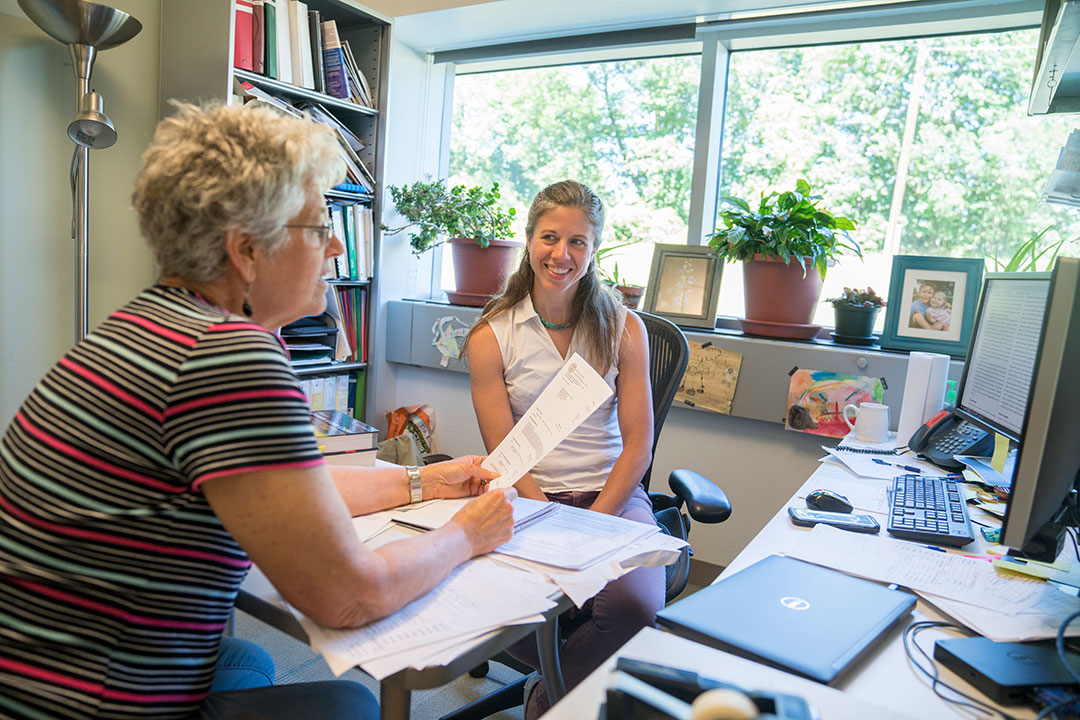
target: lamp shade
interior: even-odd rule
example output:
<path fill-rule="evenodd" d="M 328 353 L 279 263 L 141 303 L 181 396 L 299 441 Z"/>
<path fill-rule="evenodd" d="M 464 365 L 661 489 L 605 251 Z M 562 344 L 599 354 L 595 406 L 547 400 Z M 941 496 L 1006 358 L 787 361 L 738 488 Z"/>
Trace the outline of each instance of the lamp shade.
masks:
<path fill-rule="evenodd" d="M 103 101 L 101 95 L 95 91 L 91 90 L 83 95 L 78 113 L 67 128 L 68 135 L 72 141 L 81 146 L 93 149 L 102 149 L 112 146 L 117 141 L 117 135 L 111 120 L 103 113 Z"/>
<path fill-rule="evenodd" d="M 61 43 L 94 46 L 99 52 L 127 42 L 142 30 L 141 23 L 127 13 L 107 6 L 83 0 L 18 0 L 18 4 L 25 14 L 46 33 Z"/>

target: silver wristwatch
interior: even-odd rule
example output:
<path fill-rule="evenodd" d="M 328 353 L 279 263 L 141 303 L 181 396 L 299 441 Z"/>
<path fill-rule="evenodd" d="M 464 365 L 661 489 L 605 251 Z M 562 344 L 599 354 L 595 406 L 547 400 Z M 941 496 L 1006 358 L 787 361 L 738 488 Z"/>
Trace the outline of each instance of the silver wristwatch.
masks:
<path fill-rule="evenodd" d="M 422 490 L 422 482 L 420 473 L 418 467 L 414 466 L 407 466 L 406 469 L 409 485 L 410 504 L 415 504 L 423 501 Z"/>

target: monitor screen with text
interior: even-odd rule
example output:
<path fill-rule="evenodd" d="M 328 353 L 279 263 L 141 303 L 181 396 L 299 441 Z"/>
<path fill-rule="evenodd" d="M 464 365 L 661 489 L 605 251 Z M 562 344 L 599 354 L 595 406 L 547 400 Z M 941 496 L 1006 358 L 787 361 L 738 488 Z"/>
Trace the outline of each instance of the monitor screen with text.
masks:
<path fill-rule="evenodd" d="M 959 409 L 1004 435 L 1018 441 L 1022 432 L 1051 280 L 1046 276 L 1029 277 L 1019 273 L 1008 277 L 988 279 L 980 306 L 958 405 Z"/>

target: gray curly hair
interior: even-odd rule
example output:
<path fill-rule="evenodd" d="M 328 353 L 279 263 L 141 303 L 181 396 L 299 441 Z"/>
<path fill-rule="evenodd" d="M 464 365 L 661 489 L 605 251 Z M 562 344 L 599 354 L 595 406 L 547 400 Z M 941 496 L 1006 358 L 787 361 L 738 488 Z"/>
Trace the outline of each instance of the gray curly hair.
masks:
<path fill-rule="evenodd" d="M 226 268 L 225 234 L 236 227 L 252 234 L 270 254 L 276 251 L 288 236 L 283 232 L 285 223 L 300 212 L 314 193 L 320 195 L 345 177 L 345 166 L 333 131 L 324 125 L 285 116 L 267 107 L 207 105 L 203 107 L 177 102 L 178 113 L 161 121 L 143 158 L 132 198 L 141 231 L 154 254 L 160 274 L 195 282 L 215 281 Z"/>

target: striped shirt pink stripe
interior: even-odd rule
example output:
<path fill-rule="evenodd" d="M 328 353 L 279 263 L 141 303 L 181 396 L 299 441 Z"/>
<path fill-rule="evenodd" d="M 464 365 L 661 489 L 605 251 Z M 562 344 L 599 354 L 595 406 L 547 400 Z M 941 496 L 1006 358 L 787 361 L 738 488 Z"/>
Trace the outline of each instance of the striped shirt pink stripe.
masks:
<path fill-rule="evenodd" d="M 112 317 L 122 319 L 131 322 L 147 329 L 160 336 L 187 347 L 194 347 L 197 341 L 195 337 L 184 335 L 178 332 L 169 329 L 146 318 L 141 317 L 122 311 L 117 311 L 113 313 Z"/>
<path fill-rule="evenodd" d="M 143 401 L 100 376 L 65 357 L 60 359 L 59 364 L 108 392 L 118 399 L 159 422 L 163 422 L 164 416 L 162 412 L 152 407 Z"/>
<path fill-rule="evenodd" d="M 291 398 L 307 402 L 306 398 L 301 391 L 284 390 L 256 390 L 216 395 L 211 397 L 201 398 L 174 405 L 166 409 L 164 414 L 167 419 L 187 411 L 206 406 L 253 399 L 260 399 Z"/>
<path fill-rule="evenodd" d="M 6 501 L 4 497 L 0 495 L 0 507 L 24 521 L 37 527 L 70 537 L 77 537 L 129 548 L 144 550 L 158 554 L 199 559 L 238 568 L 248 568 L 252 563 L 247 559 L 230 558 L 226 556 L 199 551 L 159 545 L 122 537 L 109 535 L 98 532 L 65 526 L 41 520 L 23 512 Z"/>
<path fill-rule="evenodd" d="M 94 457 L 48 434 L 30 423 L 20 410 L 16 415 L 16 420 L 18 424 L 40 441 L 48 445 L 54 449 L 72 458 L 104 472 L 167 492 L 178 494 L 188 491 L 185 487 L 176 486 L 122 468 Z"/>
<path fill-rule="evenodd" d="M 29 581 L 17 578 L 9 578 L 10 582 L 34 593 L 61 601 L 71 605 L 77 606 L 122 619 L 133 624 L 155 627 L 207 631 L 220 631 L 224 629 L 226 623 L 198 623 L 152 618 L 128 612 L 115 607 L 83 598 Z"/>
<path fill-rule="evenodd" d="M 227 470 L 209 473 L 198 479 L 193 483 L 193 487 L 197 488 L 204 482 L 208 480 L 220 477 L 258 471 L 270 468 L 279 468 L 283 469 L 294 468 L 304 468 L 320 466 L 326 464 L 322 458 L 312 460 L 289 463 L 270 463 L 241 467 L 231 468 Z"/>

